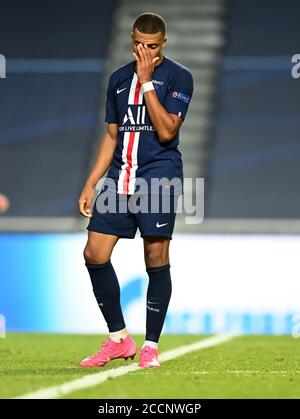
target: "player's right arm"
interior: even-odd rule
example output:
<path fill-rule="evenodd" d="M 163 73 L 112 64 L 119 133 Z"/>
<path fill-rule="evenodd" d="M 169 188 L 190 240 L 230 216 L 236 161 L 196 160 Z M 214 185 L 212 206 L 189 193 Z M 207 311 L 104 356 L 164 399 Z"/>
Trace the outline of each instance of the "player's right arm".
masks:
<path fill-rule="evenodd" d="M 105 174 L 110 167 L 113 159 L 113 156 L 117 142 L 118 124 L 112 123 L 107 124 L 107 131 L 103 138 L 98 151 L 95 163 L 92 169 L 84 187 L 81 193 L 80 197 L 78 201 L 80 213 L 84 216 L 90 218 L 92 215 L 91 206 L 94 195 L 94 189 L 97 183 Z"/>

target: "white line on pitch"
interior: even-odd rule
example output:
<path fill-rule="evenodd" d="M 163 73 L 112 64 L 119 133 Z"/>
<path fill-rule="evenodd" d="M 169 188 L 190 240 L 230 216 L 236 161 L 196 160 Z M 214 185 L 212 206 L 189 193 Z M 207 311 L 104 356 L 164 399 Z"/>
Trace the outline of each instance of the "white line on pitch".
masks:
<path fill-rule="evenodd" d="M 283 375 L 290 374 L 288 375 L 300 374 L 300 371 L 293 371 L 295 370 L 290 371 L 286 370 L 282 371 L 274 371 L 252 370 L 227 370 L 223 371 L 219 370 L 221 371 L 190 371 L 186 372 L 170 371 L 160 371 L 160 376 L 163 375 L 167 376 L 182 375 L 221 375 L 227 374 L 240 375 L 248 375 L 252 374 L 257 375 Z"/>
<path fill-rule="evenodd" d="M 93 374 L 86 375 L 78 379 L 61 384 L 24 394 L 15 398 L 19 399 L 48 399 L 59 398 L 78 390 L 80 390 L 101 384 L 110 378 L 115 378 L 140 369 L 137 363 L 135 363 L 128 366 L 124 366 Z M 194 343 L 182 346 L 162 353 L 159 357 L 161 363 L 177 358 L 193 351 L 200 350 L 219 345 L 228 341 L 237 336 L 236 334 L 220 334 L 198 341 Z"/>

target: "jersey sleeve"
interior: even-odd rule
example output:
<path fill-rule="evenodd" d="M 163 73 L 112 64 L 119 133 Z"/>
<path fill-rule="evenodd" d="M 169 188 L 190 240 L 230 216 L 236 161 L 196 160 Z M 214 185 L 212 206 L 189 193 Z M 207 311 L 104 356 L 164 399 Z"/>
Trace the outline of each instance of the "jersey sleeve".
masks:
<path fill-rule="evenodd" d="M 116 100 L 115 95 L 115 91 L 113 83 L 112 76 L 111 76 L 109 80 L 106 97 L 106 107 L 105 122 L 110 123 L 118 123 L 118 117 Z"/>
<path fill-rule="evenodd" d="M 184 69 L 180 69 L 175 75 L 171 81 L 168 87 L 168 93 L 166 98 L 163 104 L 168 113 L 171 113 L 181 117 L 184 121 L 192 96 L 193 92 L 193 78 L 191 73 Z"/>

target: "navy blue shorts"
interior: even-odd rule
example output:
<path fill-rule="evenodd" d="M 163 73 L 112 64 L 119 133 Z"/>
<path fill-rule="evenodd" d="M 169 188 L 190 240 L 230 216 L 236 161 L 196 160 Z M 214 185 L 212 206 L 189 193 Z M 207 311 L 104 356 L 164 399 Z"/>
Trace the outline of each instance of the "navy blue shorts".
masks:
<path fill-rule="evenodd" d="M 121 238 L 134 238 L 138 227 L 142 237 L 166 237 L 172 240 L 172 236 L 175 222 L 178 196 L 167 196 L 165 199 L 163 194 L 153 196 L 147 195 L 134 195 L 139 211 L 129 202 L 132 195 L 118 194 L 112 194 L 111 198 L 115 203 L 115 208 L 106 211 L 109 201 L 102 196 L 103 190 L 98 194 L 93 207 L 92 216 L 87 227 L 88 230 L 117 236 Z M 147 213 L 144 209 L 148 209 Z"/>

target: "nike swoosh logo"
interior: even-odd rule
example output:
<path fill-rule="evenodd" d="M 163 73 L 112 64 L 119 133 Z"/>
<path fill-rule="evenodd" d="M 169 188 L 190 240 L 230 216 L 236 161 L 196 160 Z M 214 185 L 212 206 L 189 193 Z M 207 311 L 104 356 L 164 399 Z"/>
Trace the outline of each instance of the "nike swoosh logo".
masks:
<path fill-rule="evenodd" d="M 168 224 L 169 223 L 159 224 L 157 221 L 156 226 L 158 228 L 159 228 L 164 226 Z"/>
<path fill-rule="evenodd" d="M 128 88 L 124 88 L 122 89 L 117 89 L 117 94 L 119 94 L 123 91 L 127 89 Z"/>
<path fill-rule="evenodd" d="M 154 302 L 148 301 L 148 304 L 159 304 L 159 302 Z"/>

